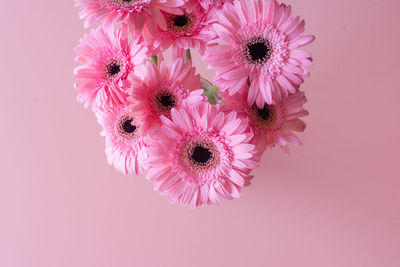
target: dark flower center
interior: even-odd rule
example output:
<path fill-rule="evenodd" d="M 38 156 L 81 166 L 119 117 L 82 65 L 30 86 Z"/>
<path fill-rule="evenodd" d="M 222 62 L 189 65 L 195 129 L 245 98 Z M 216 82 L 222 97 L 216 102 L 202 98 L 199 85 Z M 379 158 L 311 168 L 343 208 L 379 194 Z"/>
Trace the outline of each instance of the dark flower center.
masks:
<path fill-rule="evenodd" d="M 260 63 L 264 63 L 269 60 L 270 57 L 272 53 L 272 49 L 271 45 L 269 41 L 260 37 L 259 37 L 252 39 L 247 43 L 246 48 L 246 57 L 250 63 L 255 64 Z"/>
<path fill-rule="evenodd" d="M 161 105 L 165 107 L 172 108 L 175 106 L 175 101 L 174 97 L 170 94 L 164 94 L 166 95 L 161 95 L 158 100 Z"/>
<path fill-rule="evenodd" d="M 162 90 L 156 94 L 155 99 L 155 108 L 159 114 L 169 114 L 170 110 L 175 107 L 177 103 L 176 98 L 173 94 L 167 91 L 163 90 Z"/>
<path fill-rule="evenodd" d="M 201 165 L 205 165 L 212 159 L 212 155 L 211 150 L 200 145 L 197 145 L 193 150 L 191 156 L 190 156 L 193 161 L 197 164 Z"/>
<path fill-rule="evenodd" d="M 251 115 L 253 122 L 260 126 L 265 127 L 266 127 L 270 126 L 274 124 L 277 118 L 277 111 L 275 106 L 265 104 L 263 108 L 258 108 L 256 104 L 254 104 L 251 108 Z"/>
<path fill-rule="evenodd" d="M 268 108 L 266 104 L 262 109 L 259 109 L 257 106 L 257 113 L 259 117 L 263 120 L 266 120 L 270 118 L 271 116 L 271 112 Z"/>
<path fill-rule="evenodd" d="M 134 119 L 132 116 L 128 115 L 124 115 L 118 119 L 117 126 L 116 124 L 118 135 L 127 141 L 135 139 L 137 137 L 136 133 L 138 128 L 138 126 L 132 124 L 132 123 Z"/>
<path fill-rule="evenodd" d="M 213 169 L 218 163 L 219 157 L 219 153 L 218 149 L 211 140 L 204 139 L 202 140 L 197 138 L 190 140 L 185 146 L 184 151 L 184 161 L 187 166 L 191 169 L 196 172 L 201 171 L 208 171 Z"/>
<path fill-rule="evenodd" d="M 186 13 L 188 14 L 178 15 L 171 15 L 166 18 L 167 22 L 167 27 L 169 32 L 172 33 L 180 35 L 190 35 L 195 23 L 196 19 L 194 15 L 190 13 Z"/>
<path fill-rule="evenodd" d="M 178 15 L 173 18 L 173 22 L 176 27 L 182 27 L 186 26 L 189 22 L 190 21 L 188 17 L 185 15 Z"/>
<path fill-rule="evenodd" d="M 126 132 L 124 133 L 130 134 L 134 133 L 136 131 L 137 127 L 134 125 L 132 125 L 133 118 L 132 120 L 132 118 L 128 118 L 130 119 L 127 119 L 123 122 L 122 127 L 122 129 Z"/>
<path fill-rule="evenodd" d="M 113 60 L 106 66 L 106 73 L 109 78 L 113 78 L 121 72 L 122 66 L 119 61 Z"/>

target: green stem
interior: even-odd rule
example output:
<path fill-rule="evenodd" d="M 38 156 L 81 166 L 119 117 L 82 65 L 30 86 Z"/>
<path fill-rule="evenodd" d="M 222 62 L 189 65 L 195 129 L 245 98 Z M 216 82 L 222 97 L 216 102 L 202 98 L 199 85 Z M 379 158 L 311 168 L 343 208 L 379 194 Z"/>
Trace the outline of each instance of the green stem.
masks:
<path fill-rule="evenodd" d="M 158 63 L 158 59 L 157 55 L 154 55 L 150 57 L 151 60 L 157 67 Z"/>
<path fill-rule="evenodd" d="M 217 92 L 218 92 L 219 88 L 218 86 L 214 86 L 212 87 L 208 90 L 203 93 L 203 96 L 206 96 L 211 104 L 216 104 L 216 102 L 214 96 Z"/>
<path fill-rule="evenodd" d="M 191 53 L 190 49 L 187 49 L 186 51 L 185 60 L 187 61 L 188 60 L 192 60 Z"/>

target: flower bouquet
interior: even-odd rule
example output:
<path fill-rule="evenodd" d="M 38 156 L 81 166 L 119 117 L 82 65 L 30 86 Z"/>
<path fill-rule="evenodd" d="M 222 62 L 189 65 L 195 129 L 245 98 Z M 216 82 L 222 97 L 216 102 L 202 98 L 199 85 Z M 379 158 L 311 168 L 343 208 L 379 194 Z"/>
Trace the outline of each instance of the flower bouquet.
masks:
<path fill-rule="evenodd" d="M 118 170 L 127 174 L 144 176 L 154 184 L 154 189 L 168 198 L 170 202 L 195 207 L 205 204 L 219 204 L 221 199 L 235 199 L 240 197 L 242 188 L 249 185 L 253 177 L 250 172 L 258 166 L 261 156 L 268 149 L 278 145 L 284 152 L 289 153 L 288 144 L 302 144 L 294 132 L 303 132 L 306 126 L 300 118 L 309 114 L 303 107 L 307 100 L 304 93 L 298 89 L 309 74 L 306 68 L 312 65 L 312 55 L 300 48 L 312 42 L 315 37 L 304 35 L 304 21 L 293 17 L 291 7 L 273 0 L 76 0 L 85 29 L 95 24 L 101 24 L 82 38 L 75 50 L 79 65 L 74 72 L 78 94 L 77 99 L 87 107 L 91 107 L 103 129 L 101 134 L 105 137 L 107 160 Z M 191 50 L 197 51 L 210 68 L 215 68 L 215 75 L 211 83 L 197 74 L 191 60 Z M 172 48 L 172 60 L 166 61 L 162 52 Z"/>

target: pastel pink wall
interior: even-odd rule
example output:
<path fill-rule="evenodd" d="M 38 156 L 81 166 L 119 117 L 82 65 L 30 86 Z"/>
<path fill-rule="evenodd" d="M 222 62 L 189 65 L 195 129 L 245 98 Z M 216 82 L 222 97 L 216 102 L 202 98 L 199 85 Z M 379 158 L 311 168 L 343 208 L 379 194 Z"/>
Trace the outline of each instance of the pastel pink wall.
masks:
<path fill-rule="evenodd" d="M 304 84 L 309 100 L 307 107 L 311 114 L 306 120 L 309 128 L 301 136 L 305 144 L 302 148 L 292 147 L 292 157 L 287 157 L 276 149 L 266 154 L 251 187 L 247 188 L 241 200 L 224 202 L 222 206 L 200 208 L 195 211 L 171 205 L 151 189 L 151 185 L 143 179 L 121 175 L 106 164 L 103 139 L 99 135 L 100 128 L 91 112 L 75 101 L 76 93 L 73 89 L 72 70 L 75 66 L 73 48 L 84 32 L 72 0 L 5 1 L 1 6 L 0 73 L 1 77 L 0 104 L 1 127 L 0 136 L 0 267 L 196 267 L 200 266 L 313 267 L 400 267 L 400 140 L 400 93 L 399 80 L 400 66 L 399 45 L 400 41 L 399 18 L 400 2 L 396 0 L 375 1 L 371 0 L 287 0 L 307 22 L 307 31 L 317 36 L 316 42 L 308 48 L 315 56 L 315 66 L 311 69 L 312 77 Z M 195 62 L 202 72 L 205 67 L 196 56 Z"/>

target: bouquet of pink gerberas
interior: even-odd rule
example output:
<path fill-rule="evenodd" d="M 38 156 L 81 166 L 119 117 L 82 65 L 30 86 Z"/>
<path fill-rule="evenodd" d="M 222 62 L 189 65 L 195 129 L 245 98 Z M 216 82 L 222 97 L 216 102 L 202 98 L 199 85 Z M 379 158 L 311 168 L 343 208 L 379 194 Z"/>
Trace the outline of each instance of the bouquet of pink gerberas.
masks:
<path fill-rule="evenodd" d="M 242 188 L 249 185 L 253 177 L 250 173 L 256 167 L 264 151 L 277 145 L 288 154 L 288 144 L 302 144 L 294 132 L 303 132 L 306 126 L 300 118 L 309 114 L 303 107 L 307 100 L 305 94 L 298 89 L 309 74 L 306 67 L 313 65 L 311 53 L 298 49 L 312 42 L 315 37 L 304 35 L 304 21 L 293 17 L 291 7 L 272 0 L 75 0 L 86 28 L 101 21 L 100 26 L 84 36 L 75 50 L 79 65 L 74 72 L 78 94 L 77 99 L 87 107 L 91 107 L 103 129 L 102 134 L 105 138 L 107 160 L 118 170 L 127 174 L 144 176 L 153 183 L 156 191 L 168 197 L 169 201 L 194 208 L 203 204 L 219 204 L 220 199 L 237 199 L 241 194 Z M 192 64 L 190 50 L 195 49 L 210 66 L 216 69 L 213 84 L 200 76 Z M 172 48 L 173 59 L 167 62 L 162 54 L 167 48 Z"/>

